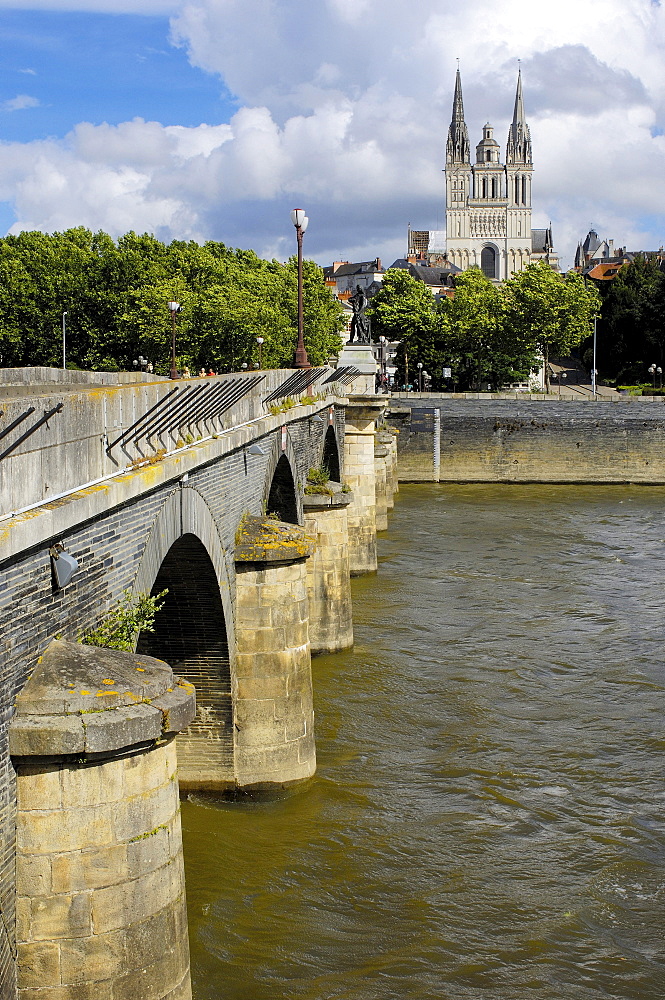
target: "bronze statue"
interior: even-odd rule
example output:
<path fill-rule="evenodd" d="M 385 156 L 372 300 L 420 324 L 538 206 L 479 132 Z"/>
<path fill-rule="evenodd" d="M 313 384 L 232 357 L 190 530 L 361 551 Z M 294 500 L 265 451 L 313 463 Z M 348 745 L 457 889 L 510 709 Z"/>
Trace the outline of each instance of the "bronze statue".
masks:
<path fill-rule="evenodd" d="M 353 309 L 353 316 L 350 331 L 350 337 L 348 343 L 366 344 L 370 344 L 370 321 L 366 314 L 366 309 L 368 302 L 367 296 L 363 288 L 358 283 L 355 293 L 350 297 L 349 301 Z"/>

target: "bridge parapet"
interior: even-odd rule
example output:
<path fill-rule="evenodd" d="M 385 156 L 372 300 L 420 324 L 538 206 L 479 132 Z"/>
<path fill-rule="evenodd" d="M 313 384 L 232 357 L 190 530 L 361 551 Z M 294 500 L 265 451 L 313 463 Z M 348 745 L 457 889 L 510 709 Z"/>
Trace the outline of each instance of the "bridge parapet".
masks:
<path fill-rule="evenodd" d="M 296 385 L 293 372 L 279 370 L 173 381 L 165 380 L 127 385 L 79 386 L 74 390 L 45 385 L 37 395 L 34 384 L 24 396 L 4 395 L 0 386 L 0 467 L 2 474 L 0 489 L 0 514 L 17 511 L 143 464 L 154 463 L 196 441 L 211 438 L 226 430 L 264 417 L 283 397 L 289 395 L 292 384 L 294 400 L 306 392 L 316 396 L 324 384 L 330 389 L 331 368 L 312 369 Z"/>

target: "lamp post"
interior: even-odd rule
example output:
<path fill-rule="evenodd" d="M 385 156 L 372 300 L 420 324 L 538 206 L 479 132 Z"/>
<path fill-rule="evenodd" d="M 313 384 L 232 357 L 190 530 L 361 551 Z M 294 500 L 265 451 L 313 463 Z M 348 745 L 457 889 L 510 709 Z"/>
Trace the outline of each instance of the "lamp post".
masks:
<path fill-rule="evenodd" d="M 657 368 L 656 364 L 652 364 L 648 369 L 649 373 L 651 373 L 652 377 L 653 388 L 655 389 L 655 380 Z"/>
<path fill-rule="evenodd" d="M 62 347 L 63 369 L 66 370 L 66 318 L 68 314 L 67 311 L 62 313 Z"/>
<path fill-rule="evenodd" d="M 379 337 L 380 349 L 381 383 L 382 388 L 384 391 L 388 391 L 387 369 L 387 339 L 384 335 Z"/>
<path fill-rule="evenodd" d="M 662 366 L 661 368 L 660 366 L 656 368 L 656 373 L 658 374 L 659 380 L 659 388 L 663 389 L 662 388 Z"/>
<path fill-rule="evenodd" d="M 178 373 L 176 367 L 176 315 L 180 308 L 180 304 L 176 301 L 168 301 L 168 308 L 171 315 L 172 325 L 172 341 L 171 362 L 170 379 L 178 379 Z"/>
<path fill-rule="evenodd" d="M 138 370 L 148 372 L 152 372 L 153 368 L 152 363 L 146 358 L 139 354 L 138 359 L 133 361 L 133 366 Z"/>
<path fill-rule="evenodd" d="M 291 220 L 296 229 L 298 254 L 298 339 L 294 359 L 294 366 L 297 370 L 311 367 L 304 344 L 303 329 L 303 288 L 302 265 L 302 240 L 308 224 L 308 218 L 304 210 L 296 209 L 291 212 Z"/>
<path fill-rule="evenodd" d="M 258 368 L 262 370 L 262 346 L 264 342 L 264 338 L 259 336 L 256 340 L 258 347 L 259 358 L 258 363 Z"/>
<path fill-rule="evenodd" d="M 419 392 L 423 393 L 422 392 L 422 375 L 423 365 L 422 361 L 417 363 L 418 373 L 418 378 Z"/>
<path fill-rule="evenodd" d="M 560 371 L 557 376 L 558 384 L 558 392 L 559 398 L 561 395 L 561 386 L 562 382 L 567 376 L 566 372 Z"/>

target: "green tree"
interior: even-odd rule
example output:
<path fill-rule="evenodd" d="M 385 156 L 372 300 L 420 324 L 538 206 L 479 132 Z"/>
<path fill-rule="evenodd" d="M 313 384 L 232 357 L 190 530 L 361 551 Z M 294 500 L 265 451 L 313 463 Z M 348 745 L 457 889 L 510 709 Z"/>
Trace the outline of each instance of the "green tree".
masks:
<path fill-rule="evenodd" d="M 638 255 L 631 263 L 624 265 L 614 279 L 600 283 L 601 313 L 597 329 L 597 364 L 604 377 L 620 383 L 641 383 L 648 379 L 647 369 L 652 363 L 665 367 L 665 277 L 656 259 Z M 585 362 L 592 364 L 592 338 L 588 338 L 583 347 Z"/>
<path fill-rule="evenodd" d="M 525 379 L 536 363 L 534 346 L 506 322 L 507 304 L 504 289 L 488 279 L 479 268 L 474 267 L 456 276 L 454 297 L 442 300 L 439 305 L 440 323 L 440 339 L 447 366 L 453 369 L 456 384 L 462 389 L 479 388 L 485 383 L 497 389 L 508 383 Z"/>
<path fill-rule="evenodd" d="M 158 374 L 167 374 L 170 368 L 171 320 L 166 302 L 175 299 L 183 305 L 177 319 L 177 364 L 196 372 L 202 365 L 220 372 L 258 365 L 257 336 L 264 337 L 262 360 L 264 367 L 291 366 L 297 338 L 297 283 L 295 258 L 285 264 L 261 259 L 251 251 L 230 249 L 218 242 L 174 241 L 167 245 L 148 234 L 127 233 L 116 242 L 109 236 L 79 227 L 59 234 L 25 233 L 0 239 L 0 363 L 6 366 L 62 364 L 62 314 L 67 311 L 67 357 L 72 364 L 91 369 L 130 369 L 140 353 L 152 361 Z M 312 261 L 304 261 L 305 341 L 313 365 L 324 363 L 341 349 L 342 309 L 325 285 L 322 272 Z"/>
<path fill-rule="evenodd" d="M 598 311 L 600 303 L 596 290 L 588 285 L 577 273 L 571 272 L 563 276 L 555 272 L 543 260 L 529 265 L 503 285 L 506 298 L 506 320 L 510 334 L 523 344 L 536 346 L 541 353 L 545 364 L 546 388 L 549 392 L 549 356 L 566 356 L 587 337 L 594 318 Z"/>
<path fill-rule="evenodd" d="M 438 356 L 436 304 L 429 287 L 405 270 L 395 268 L 387 271 L 384 276 L 381 287 L 372 298 L 368 312 L 372 326 L 372 338 L 377 340 L 384 335 L 388 340 L 400 342 L 397 358 L 398 379 L 406 385 L 413 376 L 419 361 L 427 371 L 434 370 Z"/>

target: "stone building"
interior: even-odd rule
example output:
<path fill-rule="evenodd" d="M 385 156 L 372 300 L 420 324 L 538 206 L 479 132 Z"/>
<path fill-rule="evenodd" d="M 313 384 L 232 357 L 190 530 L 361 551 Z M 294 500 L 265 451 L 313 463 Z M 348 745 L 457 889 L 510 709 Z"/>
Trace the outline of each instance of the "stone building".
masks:
<path fill-rule="evenodd" d="M 501 162 L 500 146 L 494 137 L 494 128 L 488 123 L 484 126 L 482 138 L 476 147 L 475 163 L 471 163 L 471 149 L 464 113 L 460 72 L 457 70 L 451 122 L 448 133 L 446 152 L 446 210 L 447 256 L 450 262 L 463 270 L 473 266 L 480 266 L 486 276 L 494 280 L 504 280 L 536 259 L 545 259 L 556 268 L 557 262 L 552 245 L 551 226 L 546 230 L 531 230 L 531 208 L 533 163 L 530 131 L 525 116 L 521 72 L 518 76 L 513 118 L 508 133 L 505 162 Z"/>

